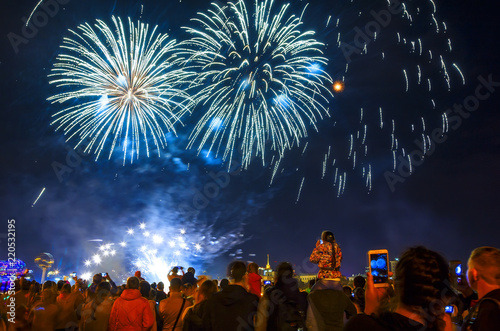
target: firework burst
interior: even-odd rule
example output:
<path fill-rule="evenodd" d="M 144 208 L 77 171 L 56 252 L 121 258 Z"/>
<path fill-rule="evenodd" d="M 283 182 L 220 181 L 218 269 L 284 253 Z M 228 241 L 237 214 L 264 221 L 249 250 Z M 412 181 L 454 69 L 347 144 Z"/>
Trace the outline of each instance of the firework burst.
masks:
<path fill-rule="evenodd" d="M 135 25 L 129 18 L 129 32 L 125 30 L 120 18 L 112 17 L 116 33 L 104 21 L 98 20 L 94 27 L 86 23 L 79 26 L 77 32 L 69 30 L 74 38 L 65 38 L 61 47 L 64 51 L 58 56 L 50 75 L 51 83 L 66 90 L 47 99 L 53 103 L 72 103 L 67 108 L 54 114 L 52 124 L 57 126 L 57 130 L 63 129 L 69 140 L 73 138 L 78 140 L 76 146 L 85 145 L 86 152 L 93 151 L 97 159 L 104 150 L 109 150 L 109 159 L 117 145 L 122 146 L 124 164 L 129 153 L 131 162 L 139 156 L 141 144 L 145 147 L 147 156 L 149 156 L 151 139 L 159 155 L 160 149 L 166 147 L 166 132 L 175 132 L 174 125 L 189 108 L 190 100 L 189 95 L 180 88 L 186 77 L 185 72 L 175 66 L 178 61 L 174 49 L 176 44 L 176 40 L 168 40 L 168 35 L 156 34 L 156 27 L 150 33 L 148 24 L 139 22 Z"/>
<path fill-rule="evenodd" d="M 313 39 L 314 31 L 301 31 L 302 17 L 287 14 L 288 4 L 275 9 L 273 0 L 255 1 L 255 14 L 248 12 L 244 1 L 239 0 L 222 7 L 214 3 L 207 14 L 201 13 L 193 21 L 199 24 L 199 28 L 185 28 L 192 37 L 183 43 L 179 53 L 185 55 L 188 68 L 196 72 L 196 79 L 204 86 L 194 96 L 202 113 L 190 136 L 189 148 L 197 145 L 198 152 L 215 151 L 216 155 L 222 154 L 222 159 L 227 160 L 230 168 L 232 160 L 237 160 L 246 168 L 254 156 L 260 157 L 264 165 L 269 161 L 267 154 L 281 158 L 285 151 L 300 143 L 301 139 L 307 136 L 309 125 L 315 129 L 317 121 L 328 115 L 326 96 L 331 93 L 324 83 L 331 83 L 331 79 L 322 68 L 328 62 L 322 55 L 323 44 Z"/>

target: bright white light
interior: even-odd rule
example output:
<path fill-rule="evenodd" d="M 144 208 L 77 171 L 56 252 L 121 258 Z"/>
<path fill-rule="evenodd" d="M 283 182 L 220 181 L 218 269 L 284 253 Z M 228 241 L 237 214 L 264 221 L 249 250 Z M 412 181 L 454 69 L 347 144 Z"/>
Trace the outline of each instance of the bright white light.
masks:
<path fill-rule="evenodd" d="M 132 235 L 134 234 L 134 230 L 131 228 L 127 230 L 127 234 Z"/>
<path fill-rule="evenodd" d="M 86 272 L 81 275 L 81 279 L 86 280 L 90 280 L 91 278 L 91 274 L 90 272 Z"/>
<path fill-rule="evenodd" d="M 178 251 L 176 251 L 173 253 L 177 256 L 180 256 L 181 254 L 181 252 L 177 250 Z"/>
<path fill-rule="evenodd" d="M 159 244 L 163 242 L 163 238 L 162 237 L 158 235 L 154 235 L 153 237 L 153 241 L 155 244 Z"/>
<path fill-rule="evenodd" d="M 139 227 L 141 228 L 139 229 L 145 229 L 146 228 L 146 224 L 144 223 L 140 223 Z"/>
<path fill-rule="evenodd" d="M 92 260 L 86 260 L 84 263 L 84 264 L 86 267 L 90 266 L 92 262 L 90 261 Z"/>
<path fill-rule="evenodd" d="M 123 240 L 120 244 L 121 247 L 126 247 L 127 245 L 128 244 L 124 241 Z"/>
<path fill-rule="evenodd" d="M 171 241 L 168 242 L 168 243 L 170 247 L 174 247 L 175 246 L 175 242 L 171 240 Z"/>
<path fill-rule="evenodd" d="M 142 234 L 146 237 L 149 237 L 150 236 L 150 232 L 148 231 L 146 231 Z"/>
<path fill-rule="evenodd" d="M 98 265 L 98 263 L 99 265 L 102 261 L 101 257 L 97 254 L 95 254 L 92 258 L 93 262 Z"/>
<path fill-rule="evenodd" d="M 308 68 L 309 72 L 314 73 L 318 73 L 322 71 L 321 66 L 317 63 L 312 63 Z"/>
<path fill-rule="evenodd" d="M 181 229 L 180 232 L 183 236 L 186 232 L 186 230 L 185 229 Z"/>
<path fill-rule="evenodd" d="M 127 82 L 126 78 L 122 75 L 120 75 L 117 77 L 117 81 L 121 86 L 125 87 L 127 86 Z"/>
<path fill-rule="evenodd" d="M 202 250 L 201 249 L 201 245 L 199 244 L 195 244 L 195 249 L 198 251 Z"/>
<path fill-rule="evenodd" d="M 211 123 L 210 124 L 210 128 L 215 131 L 220 129 L 222 127 L 223 121 L 219 118 L 215 117 L 217 118 L 212 119 Z"/>

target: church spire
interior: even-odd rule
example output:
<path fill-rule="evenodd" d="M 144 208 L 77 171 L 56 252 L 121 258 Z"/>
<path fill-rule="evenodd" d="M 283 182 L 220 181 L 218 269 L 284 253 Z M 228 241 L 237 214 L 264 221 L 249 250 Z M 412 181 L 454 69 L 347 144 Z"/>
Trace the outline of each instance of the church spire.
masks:
<path fill-rule="evenodd" d="M 271 269 L 271 267 L 269 261 L 269 254 L 267 254 L 267 260 L 266 269 Z"/>

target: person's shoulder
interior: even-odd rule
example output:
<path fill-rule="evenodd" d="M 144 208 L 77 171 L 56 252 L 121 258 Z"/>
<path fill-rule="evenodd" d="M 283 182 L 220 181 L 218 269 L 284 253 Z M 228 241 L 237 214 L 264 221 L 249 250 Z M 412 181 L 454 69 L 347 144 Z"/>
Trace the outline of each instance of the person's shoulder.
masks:
<path fill-rule="evenodd" d="M 363 314 L 358 314 L 350 319 L 345 326 L 344 331 L 371 330 L 376 331 L 383 330 L 387 330 L 381 326 L 377 321 L 377 320 L 374 316 Z"/>

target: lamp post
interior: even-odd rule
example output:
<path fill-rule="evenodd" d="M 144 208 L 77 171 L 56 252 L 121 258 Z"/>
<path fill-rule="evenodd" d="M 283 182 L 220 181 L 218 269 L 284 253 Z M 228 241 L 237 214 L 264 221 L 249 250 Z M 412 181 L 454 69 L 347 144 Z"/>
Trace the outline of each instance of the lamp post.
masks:
<path fill-rule="evenodd" d="M 41 284 L 43 285 L 46 276 L 47 270 L 51 268 L 54 262 L 54 260 L 53 256 L 49 253 L 41 253 L 34 260 L 38 267 L 42 269 L 42 273 Z"/>

